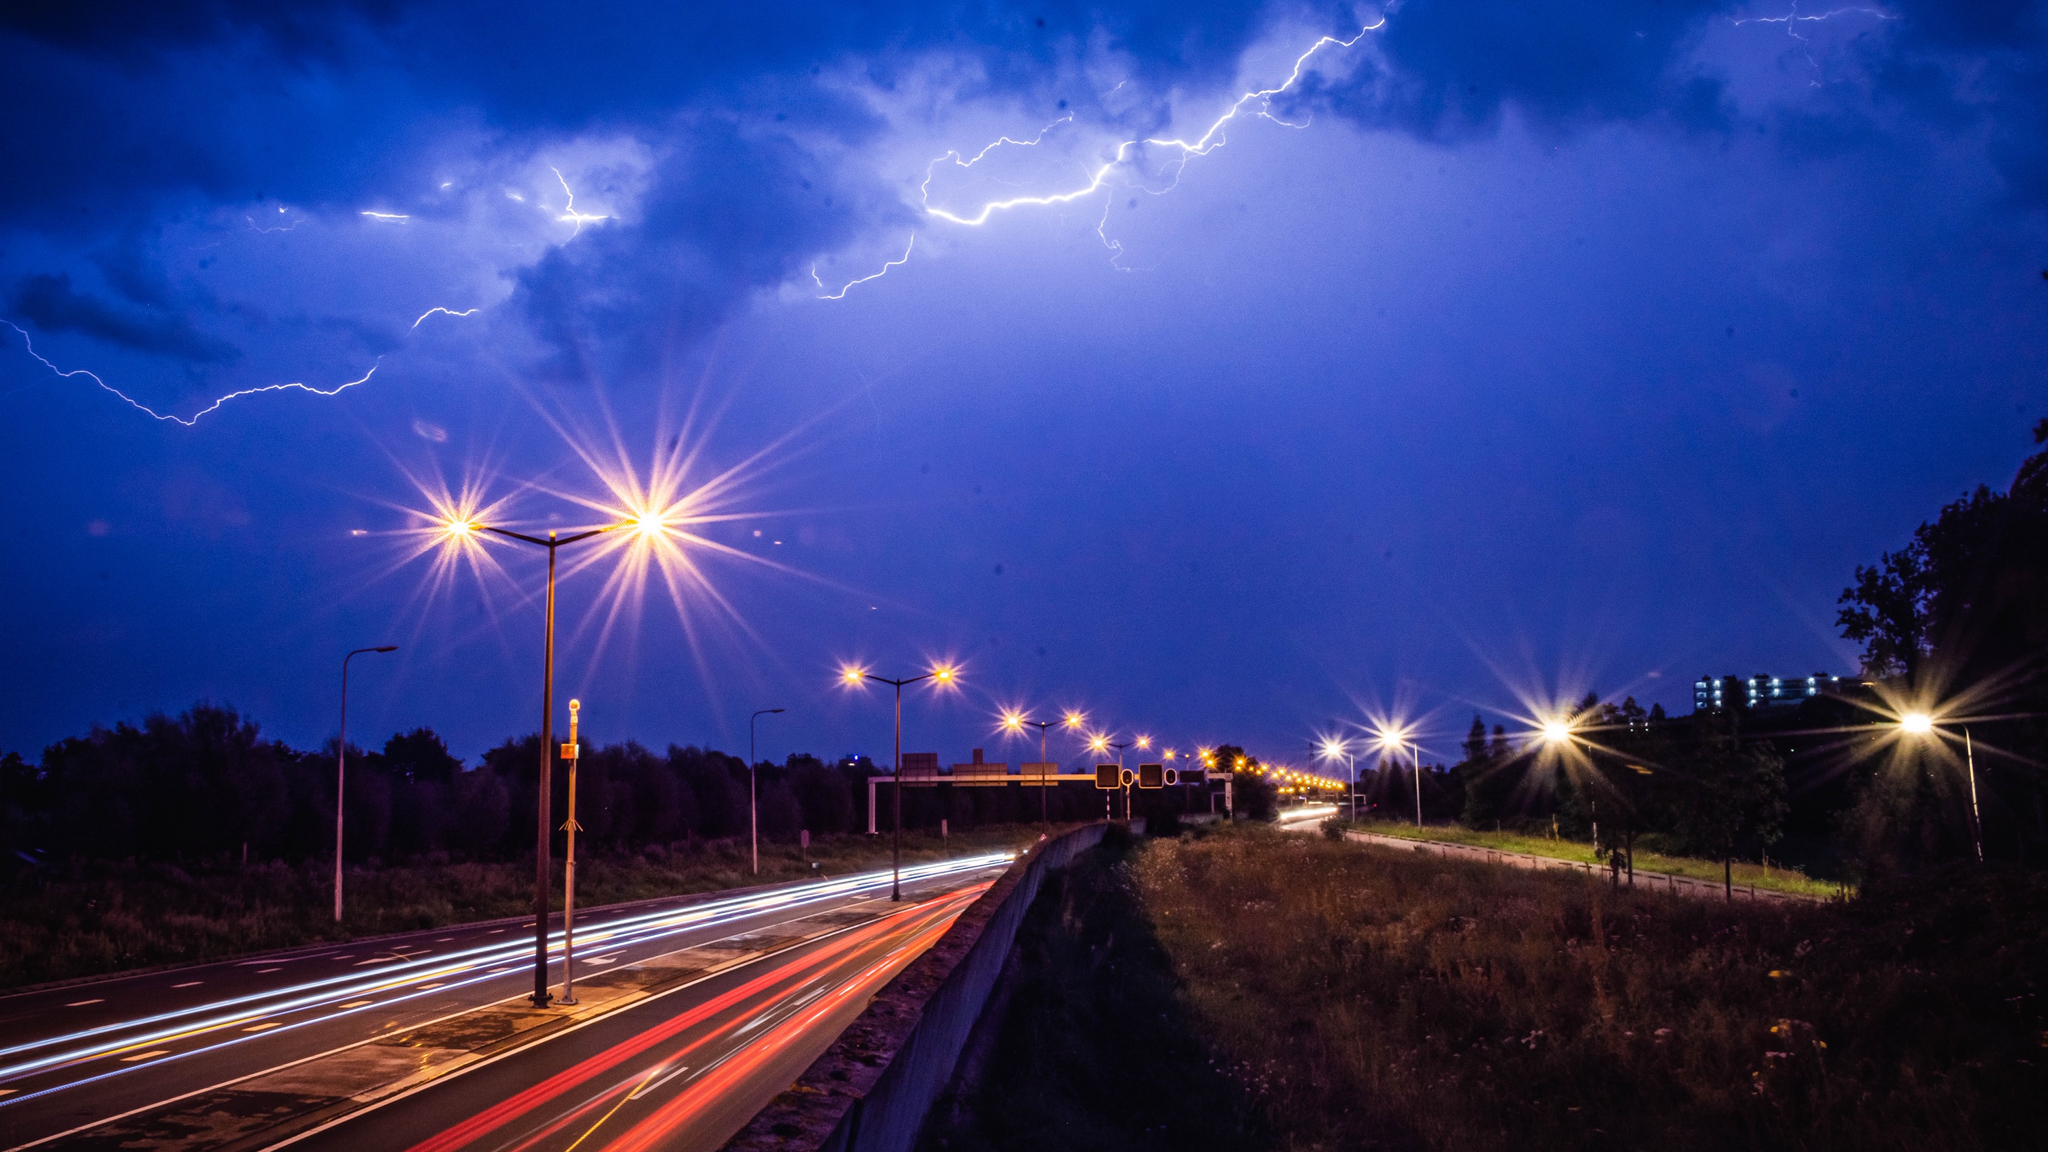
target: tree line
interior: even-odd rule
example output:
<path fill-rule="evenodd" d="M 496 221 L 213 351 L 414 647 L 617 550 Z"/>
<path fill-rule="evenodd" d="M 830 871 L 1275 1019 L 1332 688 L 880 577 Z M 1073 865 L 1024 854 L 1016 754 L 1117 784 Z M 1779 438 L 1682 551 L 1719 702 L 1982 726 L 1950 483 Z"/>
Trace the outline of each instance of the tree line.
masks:
<path fill-rule="evenodd" d="M 1841 635 L 1862 645 L 1862 675 L 1844 691 L 1783 707 L 1748 708 L 1739 681 L 1725 685 L 1726 707 L 1673 718 L 1628 699 L 1616 705 L 1588 695 L 1566 717 L 1576 735 L 1568 752 L 1537 739 L 1519 741 L 1475 715 L 1457 764 L 1421 773 L 1423 816 L 1483 828 L 1548 829 L 1583 839 L 1598 825 L 1608 845 L 1650 835 L 1659 849 L 1710 858 L 1759 857 L 1790 836 L 1827 845 L 1849 869 L 1867 876 L 1915 869 L 1983 853 L 1987 860 L 2038 864 L 2048 857 L 2048 506 L 2048 448 L 2027 458 L 2004 493 L 1983 486 L 1944 507 L 1901 548 L 1859 568 L 1838 601 Z M 1371 801 L 1389 816 L 1412 818 L 1414 777 L 1398 769 L 1368 773 Z M 1913 711 L 1929 716 L 1937 731 L 1921 739 L 1901 731 L 1898 721 Z M 2035 444 L 2048 446 L 2048 419 L 2034 428 Z"/>
<path fill-rule="evenodd" d="M 16 864 L 54 858 L 141 859 L 191 862 L 321 858 L 333 852 L 337 747 L 308 751 L 263 738 L 257 723 L 228 706 L 200 703 L 177 715 L 157 714 L 59 741 L 32 764 L 14 752 L 0 758 L 0 838 Z M 468 766 L 428 727 L 392 735 L 379 750 L 348 749 L 344 856 L 354 862 L 429 859 L 504 860 L 530 854 L 534 845 L 540 737 L 509 738 Z M 747 835 L 749 774 L 744 759 L 693 745 L 670 745 L 663 753 L 629 742 L 585 746 L 578 767 L 579 851 L 604 853 Z M 794 843 L 805 829 L 815 837 L 865 830 L 870 762 L 857 756 L 829 764 L 810 754 L 757 765 L 760 832 L 766 843 Z M 906 828 L 936 828 L 943 817 L 955 828 L 1039 819 L 1035 789 L 907 788 L 903 808 Z M 1099 814 L 1100 796 L 1061 786 L 1048 800 L 1053 820 L 1085 819 Z M 552 812 L 566 812 L 567 766 L 556 757 Z M 883 787 L 878 828 L 893 828 L 889 794 Z"/>

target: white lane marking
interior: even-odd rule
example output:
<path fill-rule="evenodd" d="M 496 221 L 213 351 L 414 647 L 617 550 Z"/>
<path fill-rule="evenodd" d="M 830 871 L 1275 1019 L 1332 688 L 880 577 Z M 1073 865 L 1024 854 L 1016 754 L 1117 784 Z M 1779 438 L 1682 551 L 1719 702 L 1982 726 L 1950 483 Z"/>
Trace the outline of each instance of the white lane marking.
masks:
<path fill-rule="evenodd" d="M 256 1024 L 243 1028 L 242 1032 L 256 1032 L 281 1026 L 283 1022 L 275 1021 Z"/>
<path fill-rule="evenodd" d="M 65 1007 L 81 1007 L 105 1002 L 103 998 L 94 998 L 66 1004 Z"/>
<path fill-rule="evenodd" d="M 204 982 L 195 980 L 183 983 L 172 985 L 172 989 L 180 989 L 198 986 Z"/>
<path fill-rule="evenodd" d="M 428 983 L 415 986 L 417 990 L 424 991 L 438 989 L 445 985 L 441 983 Z"/>
<path fill-rule="evenodd" d="M 339 1005 L 344 1009 L 353 1009 L 372 1005 L 376 1002 L 372 1000 L 359 1000 Z"/>
<path fill-rule="evenodd" d="M 132 1063 L 142 1061 L 169 1054 L 170 1050 L 156 1050 L 123 1057 L 121 1062 Z"/>
<path fill-rule="evenodd" d="M 451 942 L 455 937 L 444 937 L 442 938 L 437 938 L 434 942 Z"/>
<path fill-rule="evenodd" d="M 259 969 L 257 974 L 269 974 L 282 970 L 278 967 Z"/>
<path fill-rule="evenodd" d="M 638 1099 L 644 1095 L 657 1089 L 689 1070 L 689 1065 L 682 1065 L 652 1083 L 644 1085 L 627 1096 L 629 1100 Z"/>

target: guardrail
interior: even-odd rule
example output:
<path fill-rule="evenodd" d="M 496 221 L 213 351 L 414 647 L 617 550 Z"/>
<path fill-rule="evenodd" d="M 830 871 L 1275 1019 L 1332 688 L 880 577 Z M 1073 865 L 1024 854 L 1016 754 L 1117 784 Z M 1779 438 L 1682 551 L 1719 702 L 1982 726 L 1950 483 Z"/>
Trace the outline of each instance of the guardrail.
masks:
<path fill-rule="evenodd" d="M 817 1149 L 821 1152 L 911 1152 L 927 1114 L 951 1082 L 970 1035 L 1000 977 L 1018 929 L 1045 876 L 1100 842 L 1109 825 L 1097 823 L 1076 828 L 1034 847 L 963 914 L 940 940 L 899 974 L 789 1090 L 781 1094 L 725 1145 L 726 1152 L 760 1152 Z M 1132 821 L 1132 831 L 1142 835 L 1144 820 Z"/>
<path fill-rule="evenodd" d="M 1345 829 L 1345 840 L 1436 854 L 1446 858 L 1459 858 L 1531 870 L 1561 870 L 1594 876 L 1597 870 L 1591 864 L 1445 841 L 1424 840 L 1387 836 L 1350 829 Z M 1637 887 L 1699 898 L 1725 899 L 1737 896 L 1748 900 L 1804 903 L 1826 903 L 1830 897 L 1757 888 L 1754 884 L 1733 886 L 1732 891 L 1722 884 L 1666 873 L 1638 869 L 1634 874 Z"/>

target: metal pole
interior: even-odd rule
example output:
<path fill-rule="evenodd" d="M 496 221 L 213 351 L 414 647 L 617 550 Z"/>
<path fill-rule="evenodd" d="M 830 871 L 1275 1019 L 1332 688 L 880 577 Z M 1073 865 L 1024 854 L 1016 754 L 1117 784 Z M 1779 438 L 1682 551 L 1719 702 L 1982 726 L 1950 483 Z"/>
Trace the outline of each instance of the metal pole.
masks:
<path fill-rule="evenodd" d="M 342 672 L 341 721 L 340 735 L 337 750 L 337 787 L 333 914 L 334 923 L 340 924 L 343 917 L 343 826 L 345 791 L 346 717 L 347 674 L 349 662 L 356 652 L 351 652 L 345 658 Z"/>
<path fill-rule="evenodd" d="M 343 823 L 345 805 L 345 775 L 347 684 L 349 664 L 355 654 L 372 653 L 386 653 L 395 650 L 396 646 L 386 645 L 354 650 L 345 655 L 342 672 L 340 734 L 337 749 L 337 787 L 333 918 L 335 923 L 340 924 L 343 918 Z"/>
<path fill-rule="evenodd" d="M 753 874 L 759 876 L 758 851 L 758 809 L 756 779 L 755 723 L 761 714 L 779 714 L 785 710 L 781 708 L 756 710 L 750 717 L 749 767 L 750 777 L 750 820 L 752 843 Z"/>
<path fill-rule="evenodd" d="M 1968 727 L 1965 724 L 1964 729 L 1972 808 L 1973 836 L 1977 858 L 1981 866 L 1984 861 L 1981 833 L 1981 821 L 1974 770 L 1974 758 L 1973 747 Z"/>
<path fill-rule="evenodd" d="M 573 995 L 573 917 L 575 894 L 575 855 L 576 833 L 581 829 L 576 820 L 577 772 L 580 760 L 580 747 L 578 740 L 580 701 L 572 699 L 570 703 L 571 725 L 568 742 L 563 750 L 568 769 L 567 794 L 567 819 L 562 827 L 566 832 L 565 889 L 563 965 L 564 969 L 563 993 L 558 1003 L 574 1006 L 577 1002 Z"/>
<path fill-rule="evenodd" d="M 1049 790 L 1052 784 L 1046 778 L 1047 734 L 1048 722 L 1032 722 L 1041 729 L 1041 757 L 1039 763 L 1039 781 L 1041 800 L 1041 813 L 1042 835 L 1049 834 Z"/>
<path fill-rule="evenodd" d="M 1417 826 L 1420 830 L 1423 826 L 1422 807 L 1420 753 L 1418 743 L 1414 747 L 1414 764 L 1416 795 L 1416 814 Z"/>
<path fill-rule="evenodd" d="M 894 812 L 894 827 L 892 851 L 892 901 L 901 901 L 900 876 L 900 855 L 902 824 L 901 737 L 902 716 L 901 699 L 903 681 L 895 681 L 894 783 L 892 788 Z"/>
<path fill-rule="evenodd" d="M 547 977 L 547 935 L 550 887 L 549 867 L 551 827 L 551 766 L 554 753 L 551 715 L 556 563 L 556 533 L 549 532 L 548 561 L 544 616 L 543 711 L 541 721 L 541 747 L 537 799 L 536 881 L 534 902 L 535 928 L 534 988 L 531 999 L 536 1007 L 546 1007 L 551 1000 Z"/>

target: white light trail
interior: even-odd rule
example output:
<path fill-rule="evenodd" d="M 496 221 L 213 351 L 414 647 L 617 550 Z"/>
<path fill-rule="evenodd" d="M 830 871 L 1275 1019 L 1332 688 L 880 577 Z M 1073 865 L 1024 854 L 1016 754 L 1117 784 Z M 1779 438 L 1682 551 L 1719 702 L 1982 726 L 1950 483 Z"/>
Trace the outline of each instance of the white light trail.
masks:
<path fill-rule="evenodd" d="M 0 1067 L 0 1084 L 50 1069 L 121 1054 L 161 1043 L 308 1009 L 332 1010 L 317 1018 L 290 1022 L 291 1029 L 360 1011 L 366 1005 L 345 1004 L 368 996 L 385 995 L 377 1004 L 387 1007 L 398 1001 L 384 994 L 411 989 L 401 1000 L 428 991 L 414 986 L 439 981 L 438 991 L 527 970 L 500 966 L 531 960 L 534 948 L 530 940 L 508 939 L 439 956 L 395 960 L 369 973 L 348 973 L 2 1047 L 0 1057 L 28 1056 Z M 891 872 L 879 870 L 683 907 L 628 914 L 583 928 L 579 935 L 579 948 L 608 950 L 655 942 L 678 933 L 721 925 L 766 912 L 790 909 L 890 887 Z M 1015 857 L 1009 853 L 992 853 L 901 869 L 903 881 L 934 879 L 1002 866 Z M 0 1109 L 114 1075 L 169 1062 L 163 1059 L 0 1099 Z M 178 1059 L 252 1038 L 238 1033 L 230 1040 L 177 1053 L 168 1059 Z M 562 933 L 550 933 L 550 954 L 560 955 Z"/>

